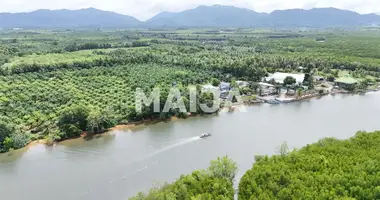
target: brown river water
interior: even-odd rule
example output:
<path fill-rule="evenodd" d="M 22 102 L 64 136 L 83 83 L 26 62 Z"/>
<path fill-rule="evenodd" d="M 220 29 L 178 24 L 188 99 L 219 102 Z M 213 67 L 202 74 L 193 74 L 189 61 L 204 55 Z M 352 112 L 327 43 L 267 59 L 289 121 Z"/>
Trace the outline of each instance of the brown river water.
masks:
<path fill-rule="evenodd" d="M 15 151 L 10 155 L 0 154 L 0 191 L 1 199 L 12 200 L 22 200 L 26 199 L 39 200 L 102 200 L 106 199 L 115 200 L 125 200 L 139 192 L 149 190 L 155 183 L 172 182 L 182 174 L 189 173 L 194 170 L 206 168 L 210 161 L 220 156 L 227 155 L 238 163 L 239 170 L 237 180 L 253 165 L 255 155 L 274 154 L 283 141 L 287 141 L 289 148 L 299 148 L 307 144 L 316 142 L 325 137 L 333 137 L 343 139 L 351 137 L 359 130 L 380 130 L 380 93 L 369 93 L 365 95 L 339 95 L 323 97 L 290 104 L 270 105 L 266 104 L 247 107 L 247 112 L 220 113 L 214 116 L 200 117 L 194 117 L 187 119 L 138 126 L 130 129 L 112 131 L 88 141 L 82 138 L 63 142 L 53 147 L 49 147 L 42 145 L 34 145 L 26 149 Z M 199 139 L 200 134 L 210 132 L 213 136 L 206 139 Z"/>

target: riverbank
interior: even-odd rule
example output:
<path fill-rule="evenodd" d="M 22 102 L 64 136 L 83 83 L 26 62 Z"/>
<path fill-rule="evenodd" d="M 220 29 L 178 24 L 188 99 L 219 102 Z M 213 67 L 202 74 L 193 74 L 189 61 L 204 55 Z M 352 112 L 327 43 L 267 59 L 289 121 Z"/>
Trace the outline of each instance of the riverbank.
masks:
<path fill-rule="evenodd" d="M 290 96 L 284 95 L 277 95 L 271 96 L 259 97 L 257 98 L 264 102 L 262 103 L 275 104 L 288 103 L 292 103 L 305 100 L 314 98 L 319 97 L 325 96 L 331 94 L 327 92 L 322 93 L 316 92 L 314 93 L 306 94 L 299 97 Z"/>
<path fill-rule="evenodd" d="M 49 144 L 48 139 L 40 139 L 29 142 L 25 147 L 18 149 L 13 150 L 6 152 L 0 153 L 0 155 L 3 154 L 10 154 L 10 156 L 13 152 L 18 151 L 22 152 L 26 151 L 30 148 L 37 145 L 55 146 L 62 143 L 70 143 L 70 141 L 81 140 L 79 139 L 86 140 L 90 140 L 96 137 L 102 137 L 108 135 L 110 132 L 115 131 L 123 131 L 136 128 L 140 126 L 147 126 L 155 124 L 162 122 L 171 122 L 186 118 L 180 118 L 174 116 L 170 118 L 165 120 L 155 119 L 148 119 L 140 121 L 135 122 L 131 122 L 127 124 L 120 124 L 115 126 L 100 133 L 96 134 L 89 134 L 85 131 L 81 133 L 79 137 L 71 138 L 60 141 L 54 141 L 53 143 Z M 202 115 L 188 115 L 187 118 L 201 116 Z"/>
<path fill-rule="evenodd" d="M 68 143 L 73 140 L 83 139 L 86 140 L 90 140 L 95 137 L 101 137 L 106 135 L 113 131 L 122 131 L 137 128 L 142 125 L 147 126 L 156 124 L 162 122 L 169 122 L 176 121 L 182 119 L 186 119 L 192 117 L 198 117 L 203 115 L 189 115 L 185 118 L 179 118 L 175 116 L 165 120 L 155 119 L 148 119 L 140 121 L 135 122 L 131 122 L 127 124 L 121 124 L 113 127 L 103 132 L 98 134 L 88 135 L 87 132 L 83 132 L 79 137 L 73 138 L 68 139 L 60 141 L 56 141 L 50 145 L 48 145 L 47 139 L 41 139 L 32 141 L 23 148 L 12 151 L 24 151 L 36 145 L 40 145 L 54 146 L 61 143 Z M 231 107 L 227 108 L 220 109 L 216 114 L 220 112 L 231 112 L 240 111 L 245 106 L 250 106 L 259 105 L 266 102 L 261 100 L 257 100 L 253 101 L 249 101 L 242 104 L 233 104 Z M 351 93 L 324 93 L 323 94 L 319 94 L 305 95 L 290 102 L 289 103 L 301 101 L 325 96 L 331 94 L 331 95 L 340 94 L 351 94 Z M 10 152 L 5 152 L 1 154 L 6 154 Z M 352 93 L 353 95 L 358 93 Z"/>
<path fill-rule="evenodd" d="M 21 194 L 11 190 L 4 191 L 4 196 L 19 199 L 29 198 L 36 199 L 42 199 L 46 196 L 59 196 L 59 200 L 70 199 L 89 199 L 94 200 L 109 199 L 126 199 L 140 191 L 148 191 L 155 179 L 161 182 L 173 182 L 182 174 L 187 174 L 197 169 L 205 169 L 211 160 L 223 155 L 227 155 L 238 163 L 239 169 L 236 180 L 240 180 L 245 171 L 251 169 L 254 155 L 270 155 L 276 153 L 276 149 L 285 141 L 290 149 L 299 148 L 316 142 L 325 137 L 342 139 L 351 137 L 359 130 L 365 130 L 369 131 L 380 130 L 380 125 L 376 117 L 380 114 L 380 93 L 370 93 L 364 96 L 360 95 L 344 95 L 326 96 L 300 102 L 277 106 L 262 104 L 246 107 L 247 112 L 243 113 L 238 112 L 224 113 L 210 117 L 191 117 L 185 120 L 180 119 L 169 123 L 159 123 L 146 126 L 130 126 L 134 131 L 115 131 L 101 137 L 97 137 L 92 140 L 87 141 L 83 139 L 66 141 L 53 147 L 38 145 L 23 153 L 15 153 L 11 156 L 4 155 L 0 157 L 0 176 L 4 187 L 18 188 L 23 187 L 27 188 L 28 195 Z M 193 140 L 205 131 L 211 133 L 212 137 L 202 140 Z M 38 188 L 51 186 L 52 184 L 57 185 L 46 193 L 41 194 Z M 366 116 L 365 120 L 358 120 L 351 115 Z M 61 193 L 63 188 L 71 193 Z M 87 193 L 85 197 L 79 195 Z M 354 107 L 356 109 L 345 109 Z"/>
<path fill-rule="evenodd" d="M 86 131 L 82 132 L 79 137 L 71 138 L 59 141 L 54 141 L 53 143 L 49 143 L 48 139 L 40 139 L 32 141 L 22 148 L 6 152 L 0 154 L 11 154 L 15 151 L 22 152 L 26 151 L 30 148 L 37 145 L 44 145 L 53 147 L 59 144 L 70 143 L 70 141 L 81 140 L 90 140 L 97 137 L 101 137 L 105 136 L 111 132 L 116 131 L 123 131 L 132 129 L 137 128 L 141 126 L 147 126 L 156 124 L 162 122 L 171 122 L 176 121 L 182 119 L 184 120 L 190 118 L 208 115 L 207 114 L 201 115 L 194 115 L 188 114 L 186 118 L 181 118 L 174 116 L 164 120 L 160 119 L 146 119 L 141 121 L 131 122 L 124 124 L 120 124 L 108 129 L 101 133 L 93 134 L 89 135 Z M 253 101 L 248 101 L 241 104 L 235 103 L 230 107 L 221 109 L 217 112 L 210 115 L 216 115 L 222 112 L 232 112 L 239 111 L 245 107 L 243 106 L 251 106 L 261 104 L 266 102 L 259 100 Z"/>
<path fill-rule="evenodd" d="M 150 125 L 162 122 L 168 122 L 175 121 L 181 119 L 181 118 L 173 116 L 173 117 L 170 118 L 165 120 L 155 119 L 148 119 L 140 121 L 128 123 L 129 124 L 121 124 L 111 128 L 105 132 L 121 130 L 132 129 L 142 125 Z M 188 117 L 194 117 L 198 115 L 196 115 L 188 115 Z M 102 134 L 104 134 L 103 132 Z"/>

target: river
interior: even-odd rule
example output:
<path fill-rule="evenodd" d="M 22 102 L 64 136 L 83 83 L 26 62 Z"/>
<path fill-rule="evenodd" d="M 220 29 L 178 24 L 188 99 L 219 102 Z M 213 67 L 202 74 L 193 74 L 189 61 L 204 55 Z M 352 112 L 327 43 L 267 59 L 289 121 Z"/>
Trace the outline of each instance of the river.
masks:
<path fill-rule="evenodd" d="M 371 93 L 364 95 L 344 95 L 326 96 L 319 99 L 312 99 L 291 104 L 271 105 L 266 104 L 247 107 L 247 112 L 220 113 L 216 116 L 198 117 L 140 126 L 125 130 L 116 130 L 88 141 L 81 139 L 72 140 L 63 142 L 54 147 L 47 147 L 43 145 L 35 145 L 27 149 L 15 151 L 12 155 L 0 154 L 0 192 L 2 199 L 17 200 L 29 199 L 48 200 L 102 200 L 106 199 L 119 200 L 124 200 L 140 191 L 146 191 L 154 184 L 173 181 L 182 174 L 189 173 L 194 170 L 206 168 L 211 160 L 221 156 L 227 155 L 238 163 L 239 171 L 237 176 L 238 180 L 253 164 L 255 155 L 272 154 L 276 153 L 276 148 L 286 141 L 290 148 L 299 148 L 307 144 L 316 142 L 320 139 L 326 137 L 333 137 L 344 139 L 352 136 L 359 130 L 380 130 L 380 93 Z M 206 132 L 212 133 L 212 137 L 205 139 L 198 139 L 199 135 Z"/>

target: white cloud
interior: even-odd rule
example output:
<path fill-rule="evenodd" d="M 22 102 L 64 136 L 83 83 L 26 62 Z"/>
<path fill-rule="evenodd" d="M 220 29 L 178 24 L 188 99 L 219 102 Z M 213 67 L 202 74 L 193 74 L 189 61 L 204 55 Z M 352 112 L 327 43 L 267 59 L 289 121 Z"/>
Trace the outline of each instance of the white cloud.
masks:
<path fill-rule="evenodd" d="M 205 3 L 205 0 L 62 0 L 0 0 L 0 12 L 26 12 L 41 9 L 75 9 L 93 7 L 104 10 L 114 11 L 120 13 L 130 15 L 142 20 L 145 20 L 162 11 L 169 11 L 176 12 L 196 7 L 199 5 L 212 5 L 216 4 L 231 5 L 239 7 L 243 7 L 255 10 L 259 12 L 271 12 L 277 9 L 282 9 L 301 8 L 308 9 L 316 7 L 336 7 L 336 8 L 352 10 L 361 13 L 380 13 L 380 7 L 379 0 L 287 0 L 208 0 Z"/>

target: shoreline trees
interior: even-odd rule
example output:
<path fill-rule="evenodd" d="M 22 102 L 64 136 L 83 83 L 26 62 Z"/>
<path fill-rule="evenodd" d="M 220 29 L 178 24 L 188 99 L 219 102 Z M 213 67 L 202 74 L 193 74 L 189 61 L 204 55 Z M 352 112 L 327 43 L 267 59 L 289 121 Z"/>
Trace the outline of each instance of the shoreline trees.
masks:
<path fill-rule="evenodd" d="M 292 199 L 376 199 L 380 198 L 379 173 L 380 169 L 379 156 L 379 152 L 380 132 L 366 133 L 368 132 L 358 132 L 355 137 L 345 140 L 340 140 L 329 138 L 323 139 L 316 143 L 303 147 L 302 149 L 293 151 L 285 155 L 265 156 L 257 160 L 252 169 L 247 171 L 241 180 L 239 186 L 239 200 L 249 200 L 256 199 L 260 200 L 271 199 L 279 199 L 279 200 Z"/>
<path fill-rule="evenodd" d="M 237 166 L 235 162 L 228 158 L 228 155 L 210 162 L 210 167 L 205 170 L 198 170 L 193 172 L 189 175 L 183 175 L 176 181 L 170 184 L 165 184 L 160 187 L 151 189 L 147 194 L 140 193 L 133 197 L 129 200 L 166 200 L 171 199 L 192 200 L 196 199 L 215 200 L 233 200 L 235 192 L 233 186 L 233 181 L 236 174 Z"/>
<path fill-rule="evenodd" d="M 362 199 L 366 200 L 379 199 L 380 195 L 379 173 L 380 169 L 379 153 L 380 131 L 375 132 L 358 132 L 354 137 L 344 140 L 329 138 L 322 139 L 314 144 L 310 144 L 298 150 L 288 151 L 286 142 L 282 144 L 278 151 L 279 155 L 269 156 L 256 156 L 254 166 L 244 174 L 239 183 L 238 200 L 269 200 L 276 199 L 280 200 L 295 199 Z M 160 187 L 151 189 L 147 194 L 141 193 L 129 199 L 133 200 L 198 199 L 234 199 L 234 193 L 233 184 L 236 173 L 236 163 L 226 156 L 210 162 L 209 169 L 195 171 L 188 175 L 183 175 L 176 181 L 171 184 L 165 184 Z"/>

